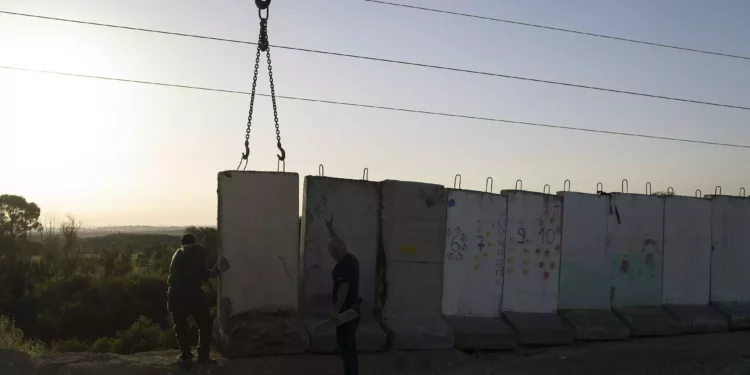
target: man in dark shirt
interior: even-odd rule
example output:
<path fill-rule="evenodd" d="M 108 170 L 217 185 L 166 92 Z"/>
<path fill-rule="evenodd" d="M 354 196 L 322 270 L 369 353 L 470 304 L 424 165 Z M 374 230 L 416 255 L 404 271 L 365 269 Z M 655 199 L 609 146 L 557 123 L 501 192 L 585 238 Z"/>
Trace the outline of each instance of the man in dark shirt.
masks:
<path fill-rule="evenodd" d="M 332 272 L 333 282 L 333 307 L 330 317 L 331 322 L 338 325 L 338 315 L 343 312 L 352 309 L 360 314 L 360 300 L 358 292 L 359 282 L 359 263 L 355 256 L 348 252 L 344 243 L 336 234 L 333 228 L 333 217 L 325 222 L 329 232 L 329 241 L 328 248 L 331 255 L 337 262 Z M 336 326 L 337 342 L 340 356 L 343 362 L 345 375 L 358 375 L 358 357 L 356 343 L 356 332 L 358 328 L 359 318 L 344 323 Z"/>
<path fill-rule="evenodd" d="M 170 274 L 168 280 L 168 310 L 174 324 L 176 338 L 182 353 L 178 358 L 178 363 L 185 367 L 190 367 L 193 358 L 190 342 L 187 318 L 192 316 L 199 330 L 198 363 L 213 364 L 217 363 L 209 358 L 210 350 L 212 323 L 208 306 L 201 285 L 210 277 L 218 277 L 218 267 L 208 270 L 205 265 L 204 248 L 195 243 L 195 237 L 191 234 L 185 234 L 181 239 L 182 247 L 175 251 L 170 266 Z"/>

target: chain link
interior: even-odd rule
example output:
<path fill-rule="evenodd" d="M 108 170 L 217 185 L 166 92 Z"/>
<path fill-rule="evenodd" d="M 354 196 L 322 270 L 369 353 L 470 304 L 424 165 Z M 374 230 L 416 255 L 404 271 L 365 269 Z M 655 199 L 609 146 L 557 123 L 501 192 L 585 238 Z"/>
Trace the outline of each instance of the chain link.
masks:
<path fill-rule="evenodd" d="M 245 169 L 250 155 L 249 146 L 249 142 L 254 104 L 259 68 L 261 51 L 265 51 L 266 53 L 273 110 L 275 127 L 276 131 L 277 147 L 282 154 L 277 156 L 280 162 L 285 162 L 286 153 L 281 144 L 281 140 L 274 84 L 270 51 L 270 45 L 268 41 L 267 26 L 267 19 L 261 17 L 259 39 L 255 62 L 250 104 L 245 139 L 245 151 L 242 155 L 238 169 L 242 165 L 242 161 L 245 160 Z"/>

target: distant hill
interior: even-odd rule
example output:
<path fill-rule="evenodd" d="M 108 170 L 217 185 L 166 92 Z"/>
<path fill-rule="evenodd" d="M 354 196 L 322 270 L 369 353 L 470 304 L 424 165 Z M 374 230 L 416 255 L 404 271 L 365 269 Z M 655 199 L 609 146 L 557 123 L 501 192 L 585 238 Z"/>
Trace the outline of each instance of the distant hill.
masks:
<path fill-rule="evenodd" d="M 160 245 L 167 245 L 177 248 L 180 243 L 180 237 L 184 231 L 180 231 L 177 235 L 166 234 L 126 233 L 108 234 L 110 235 L 82 237 L 81 240 L 82 250 L 85 252 L 93 252 L 99 249 L 108 248 L 113 244 L 119 247 L 129 245 L 136 253 L 150 247 Z"/>

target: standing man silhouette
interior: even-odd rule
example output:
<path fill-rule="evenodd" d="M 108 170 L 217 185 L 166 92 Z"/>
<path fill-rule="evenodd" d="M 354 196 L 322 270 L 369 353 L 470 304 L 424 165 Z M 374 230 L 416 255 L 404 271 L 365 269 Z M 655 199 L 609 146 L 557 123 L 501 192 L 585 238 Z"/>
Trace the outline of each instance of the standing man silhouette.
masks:
<path fill-rule="evenodd" d="M 359 263 L 355 256 L 348 252 L 345 244 L 342 239 L 337 236 L 333 228 L 333 214 L 330 219 L 325 221 L 329 234 L 328 251 L 337 262 L 332 272 L 333 284 L 333 307 L 331 311 L 329 320 L 336 326 L 336 332 L 338 348 L 343 364 L 345 375 L 358 375 L 358 357 L 356 341 L 356 333 L 359 323 L 359 316 L 355 319 L 339 325 L 338 318 L 340 313 L 351 309 L 360 314 L 359 281 Z"/>
<path fill-rule="evenodd" d="M 209 308 L 202 289 L 202 282 L 211 277 L 217 277 L 219 273 L 217 265 L 212 269 L 206 269 L 204 254 L 205 249 L 196 243 L 194 234 L 184 234 L 181 239 L 182 246 L 174 252 L 170 266 L 170 274 L 168 278 L 168 310 L 174 324 L 176 338 L 182 353 L 178 358 L 178 364 L 187 368 L 191 367 L 193 355 L 189 339 L 188 316 L 192 316 L 199 330 L 198 362 L 204 364 L 213 364 L 217 363 L 209 357 L 210 351 L 212 323 Z"/>

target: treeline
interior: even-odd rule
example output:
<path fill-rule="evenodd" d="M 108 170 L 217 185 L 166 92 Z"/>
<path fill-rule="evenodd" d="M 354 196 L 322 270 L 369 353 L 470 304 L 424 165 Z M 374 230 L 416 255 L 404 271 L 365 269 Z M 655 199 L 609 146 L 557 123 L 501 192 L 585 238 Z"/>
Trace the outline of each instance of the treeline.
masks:
<path fill-rule="evenodd" d="M 177 348 L 166 307 L 166 280 L 172 255 L 179 244 L 179 236 L 134 234 L 119 234 L 96 238 L 82 239 L 77 235 L 82 225 L 72 216 L 58 226 L 51 223 L 44 225 L 38 221 L 40 208 L 20 196 L 0 195 L 0 348 L 20 349 L 37 353 L 41 351 L 84 351 L 130 353 L 160 349 Z M 206 265 L 215 263 L 217 237 L 216 228 L 188 227 L 185 232 L 193 233 L 199 242 L 206 247 Z M 216 286 L 213 282 L 204 286 L 207 300 L 215 314 Z M 197 330 L 193 329 L 193 333 L 197 343 Z"/>

